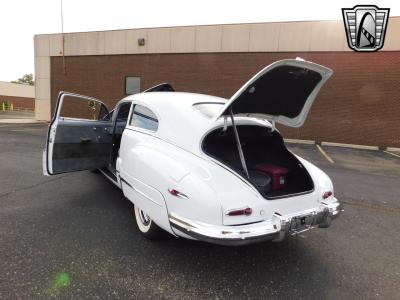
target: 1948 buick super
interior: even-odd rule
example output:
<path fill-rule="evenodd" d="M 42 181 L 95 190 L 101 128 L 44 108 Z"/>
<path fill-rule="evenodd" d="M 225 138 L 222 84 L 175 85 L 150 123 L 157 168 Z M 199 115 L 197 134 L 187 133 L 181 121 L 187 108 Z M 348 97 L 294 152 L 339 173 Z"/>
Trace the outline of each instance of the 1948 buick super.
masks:
<path fill-rule="evenodd" d="M 134 215 L 140 232 L 148 238 L 156 238 L 164 230 L 176 236 L 225 245 L 239 245 L 268 240 L 280 241 L 287 235 L 295 235 L 316 227 L 327 228 L 342 210 L 339 201 L 335 198 L 332 182 L 325 173 L 312 164 L 289 151 L 274 124 L 278 123 L 292 127 L 299 127 L 304 123 L 313 102 L 322 86 L 332 74 L 331 69 L 300 59 L 278 61 L 266 67 L 253 77 L 229 99 L 190 93 L 178 93 L 168 84 L 161 84 L 141 93 L 125 97 L 110 113 L 101 101 L 93 98 L 64 92 L 60 92 L 54 115 L 48 131 L 47 144 L 43 157 L 43 170 L 45 175 L 53 175 L 67 172 L 98 169 L 119 188 L 134 205 Z"/>

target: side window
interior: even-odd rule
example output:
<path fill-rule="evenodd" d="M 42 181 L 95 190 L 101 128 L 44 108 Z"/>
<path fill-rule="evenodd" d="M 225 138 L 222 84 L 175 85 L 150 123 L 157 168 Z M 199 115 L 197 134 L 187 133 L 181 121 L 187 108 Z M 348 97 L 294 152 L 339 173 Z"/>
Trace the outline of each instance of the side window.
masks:
<path fill-rule="evenodd" d="M 158 127 L 158 121 L 156 116 L 152 111 L 145 107 L 141 105 L 135 105 L 134 107 L 130 125 L 148 130 L 153 131 L 157 131 Z"/>
<path fill-rule="evenodd" d="M 108 111 L 106 107 L 99 101 L 90 98 L 85 96 L 75 95 L 69 94 L 67 93 L 62 95 L 62 105 L 60 108 L 59 117 L 64 118 L 68 118 L 94 121 L 99 120 L 110 120 L 105 117 L 108 115 Z"/>
<path fill-rule="evenodd" d="M 116 120 L 118 122 L 127 122 L 130 108 L 131 107 L 131 103 L 130 102 L 128 103 L 124 103 L 120 106 L 118 110 L 118 114 Z"/>

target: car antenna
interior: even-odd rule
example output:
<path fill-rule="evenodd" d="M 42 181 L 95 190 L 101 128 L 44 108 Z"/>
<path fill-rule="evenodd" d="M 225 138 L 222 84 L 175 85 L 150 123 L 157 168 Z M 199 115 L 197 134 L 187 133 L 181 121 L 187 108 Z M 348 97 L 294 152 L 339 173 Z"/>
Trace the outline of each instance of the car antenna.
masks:
<path fill-rule="evenodd" d="M 235 138 L 239 154 L 242 167 L 247 176 L 248 179 L 251 179 L 250 178 L 247 167 L 243 152 L 240 141 L 239 135 L 234 121 L 234 117 L 232 107 L 230 109 L 230 113 L 232 124 L 234 130 Z"/>

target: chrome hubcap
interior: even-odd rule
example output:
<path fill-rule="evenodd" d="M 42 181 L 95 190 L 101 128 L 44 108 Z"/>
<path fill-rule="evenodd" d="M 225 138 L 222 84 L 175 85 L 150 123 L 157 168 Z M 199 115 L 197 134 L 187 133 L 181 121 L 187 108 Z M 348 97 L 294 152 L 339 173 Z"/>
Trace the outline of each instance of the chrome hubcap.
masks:
<path fill-rule="evenodd" d="M 139 213 L 140 219 L 142 223 L 142 224 L 146 225 L 146 226 L 150 224 L 151 220 L 149 217 L 143 210 L 139 209 Z"/>

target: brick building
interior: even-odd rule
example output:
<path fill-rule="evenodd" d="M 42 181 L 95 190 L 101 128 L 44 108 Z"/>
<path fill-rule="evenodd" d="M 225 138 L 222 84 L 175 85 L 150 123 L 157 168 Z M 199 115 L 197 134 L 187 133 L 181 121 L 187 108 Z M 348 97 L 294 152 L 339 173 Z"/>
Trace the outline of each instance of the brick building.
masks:
<path fill-rule="evenodd" d="M 7 82 L 0 82 L 0 111 L 4 110 L 3 109 L 3 102 L 5 105 L 5 109 L 9 109 L 12 104 L 13 110 L 29 110 L 33 111 L 35 107 L 35 90 L 34 86 L 13 83 Z"/>
<path fill-rule="evenodd" d="M 179 91 L 189 91 L 220 96 L 228 98 L 245 82 L 263 67 L 278 59 L 299 57 L 333 68 L 334 74 L 315 101 L 305 125 L 299 129 L 280 128 L 288 138 L 370 145 L 400 147 L 400 38 L 400 18 L 394 17 L 389 19 L 385 43 L 381 51 L 373 53 L 356 53 L 348 48 L 342 20 L 220 25 L 137 29 L 95 32 L 69 33 L 64 36 L 64 58 L 61 34 L 35 35 L 36 119 L 49 121 L 59 91 L 63 90 L 98 97 L 111 107 L 119 100 L 128 94 L 137 92 L 162 82 L 169 82 Z"/>

